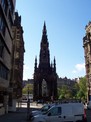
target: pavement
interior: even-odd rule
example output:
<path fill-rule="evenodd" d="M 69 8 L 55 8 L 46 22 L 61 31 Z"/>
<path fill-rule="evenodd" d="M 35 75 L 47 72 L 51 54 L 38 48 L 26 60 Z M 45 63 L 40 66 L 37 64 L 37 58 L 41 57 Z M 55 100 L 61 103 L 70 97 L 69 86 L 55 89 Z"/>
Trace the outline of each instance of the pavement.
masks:
<path fill-rule="evenodd" d="M 27 108 L 20 108 L 15 112 L 11 112 L 4 115 L 0 116 L 0 122 L 27 122 Z"/>
<path fill-rule="evenodd" d="M 27 105 L 26 103 L 22 103 L 24 104 L 20 104 L 22 105 L 17 107 L 16 105 L 17 108 L 15 112 L 10 112 L 1 116 L 0 117 L 0 122 L 30 122 L 28 119 L 29 112 L 31 112 L 31 110 L 38 109 L 42 107 L 38 105 L 29 105 L 31 106 L 28 112 Z"/>

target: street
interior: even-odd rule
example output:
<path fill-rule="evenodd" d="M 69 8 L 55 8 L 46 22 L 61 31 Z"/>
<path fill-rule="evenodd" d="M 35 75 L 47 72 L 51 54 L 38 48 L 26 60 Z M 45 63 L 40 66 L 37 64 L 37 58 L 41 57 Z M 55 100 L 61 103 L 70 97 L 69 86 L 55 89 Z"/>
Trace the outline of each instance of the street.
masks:
<path fill-rule="evenodd" d="M 0 122 L 27 122 L 27 118 L 28 114 L 27 116 L 28 112 L 27 114 L 28 110 L 27 107 L 27 103 L 20 103 L 18 104 L 17 102 L 16 107 L 16 111 L 14 112 L 10 112 L 7 114 L 0 116 Z M 41 103 L 40 105 L 36 105 L 35 103 L 31 103 L 30 106 L 32 108 L 28 109 L 31 111 L 32 110 L 41 108 L 42 107 Z"/>
<path fill-rule="evenodd" d="M 2 116 L 0 116 L 0 122 L 27 122 L 27 109 L 28 111 L 27 107 L 27 103 L 23 103 L 19 104 L 16 104 L 17 109 L 16 112 L 12 112 L 4 115 Z M 31 110 L 40 109 L 42 106 L 42 104 L 35 105 L 37 104 L 35 103 L 31 103 L 30 106 L 30 112 Z M 87 120 L 87 122 L 91 122 L 91 110 L 86 110 Z"/>
<path fill-rule="evenodd" d="M 36 103 L 31 103 L 30 106 L 30 108 L 35 109 L 41 108 L 43 105 L 41 104 L 36 105 Z M 91 110 L 88 110 L 86 109 L 87 122 L 91 122 Z M 21 107 L 26 108 L 27 107 L 27 103 L 23 103 L 22 102 Z M 17 105 L 17 107 L 18 107 L 18 106 Z"/>

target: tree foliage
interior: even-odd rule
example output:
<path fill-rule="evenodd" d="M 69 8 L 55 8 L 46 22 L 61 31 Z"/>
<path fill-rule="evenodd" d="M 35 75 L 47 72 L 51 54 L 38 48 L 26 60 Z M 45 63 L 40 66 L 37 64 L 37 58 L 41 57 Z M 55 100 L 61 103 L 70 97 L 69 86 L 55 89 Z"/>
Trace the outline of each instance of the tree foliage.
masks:
<path fill-rule="evenodd" d="M 87 98 L 87 82 L 86 77 L 84 77 L 80 79 L 79 86 L 79 90 L 77 94 L 78 98 L 80 98 L 82 100 L 86 100 Z"/>
<path fill-rule="evenodd" d="M 67 89 L 69 88 L 65 85 L 64 84 L 61 88 L 60 87 L 58 92 L 59 94 L 59 99 L 63 99 L 67 98 L 67 99 L 71 97 L 72 95 L 70 89 Z"/>
<path fill-rule="evenodd" d="M 23 95 L 24 94 L 28 94 L 28 90 L 30 94 L 33 94 L 33 84 L 26 84 L 26 85 L 22 90 Z"/>
<path fill-rule="evenodd" d="M 59 99 L 74 99 L 72 98 L 77 99 L 81 99 L 82 101 L 86 101 L 87 97 L 87 84 L 86 86 L 87 82 L 86 77 L 82 77 L 81 79 L 80 77 L 79 83 L 76 82 L 75 84 L 72 88 L 71 90 L 68 86 L 65 85 L 60 88 L 58 88 L 58 93 Z"/>

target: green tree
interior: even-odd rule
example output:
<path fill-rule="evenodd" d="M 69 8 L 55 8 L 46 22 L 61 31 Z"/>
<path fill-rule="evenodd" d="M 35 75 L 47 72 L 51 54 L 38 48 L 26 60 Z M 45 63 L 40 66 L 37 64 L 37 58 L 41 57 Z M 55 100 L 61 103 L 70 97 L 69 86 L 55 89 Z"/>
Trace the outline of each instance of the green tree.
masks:
<path fill-rule="evenodd" d="M 58 88 L 58 95 L 59 99 L 71 99 L 69 98 L 73 99 L 71 98 L 76 99 L 81 99 L 82 101 L 86 101 L 87 97 L 87 82 L 86 77 L 82 77 L 81 79 L 80 77 L 79 83 L 75 83 L 73 87 L 71 88 L 73 89 L 71 89 L 65 85 L 61 86 L 63 87 Z"/>
<path fill-rule="evenodd" d="M 31 94 L 33 94 L 33 84 L 26 84 L 26 86 L 22 89 L 22 93 L 25 94 L 27 94 L 29 90 L 30 95 Z"/>
<path fill-rule="evenodd" d="M 65 85 L 63 85 L 60 89 L 59 87 L 58 96 L 59 94 L 59 99 L 68 99 L 72 97 L 72 94 L 70 89 Z"/>
<path fill-rule="evenodd" d="M 79 84 L 77 83 L 75 83 L 72 89 L 72 98 L 77 99 L 78 99 L 78 98 L 77 94 L 80 89 Z"/>
<path fill-rule="evenodd" d="M 84 78 L 80 78 L 79 85 L 79 90 L 77 94 L 77 97 L 82 100 L 85 101 L 87 98 L 87 82 L 86 77 L 82 77 Z"/>

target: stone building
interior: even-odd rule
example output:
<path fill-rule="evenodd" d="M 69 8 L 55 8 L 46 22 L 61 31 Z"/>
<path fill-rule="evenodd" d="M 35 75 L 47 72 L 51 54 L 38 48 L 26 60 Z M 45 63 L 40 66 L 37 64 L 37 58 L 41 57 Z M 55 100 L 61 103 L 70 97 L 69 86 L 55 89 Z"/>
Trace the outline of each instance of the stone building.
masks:
<path fill-rule="evenodd" d="M 26 80 L 23 80 L 22 88 L 23 86 L 23 88 L 28 84 L 29 84 L 33 85 L 34 83 L 34 79 L 30 79 Z"/>
<path fill-rule="evenodd" d="M 12 61 L 11 63 L 12 67 L 11 72 L 10 87 L 14 90 L 10 93 L 9 94 L 9 111 L 15 111 L 16 109 L 16 103 L 17 99 L 19 102 L 19 98 L 20 100 L 22 96 L 22 91 L 23 75 L 23 69 L 24 53 L 25 51 L 24 46 L 23 31 L 23 27 L 21 25 L 21 16 L 18 15 L 18 12 L 15 12 L 14 23 L 14 24 L 12 28 L 13 34 L 13 41 L 12 45 L 13 43 L 12 50 Z"/>
<path fill-rule="evenodd" d="M 63 77 L 65 78 L 58 78 L 57 81 L 57 87 L 60 88 L 63 86 L 66 86 L 70 89 L 72 89 L 75 84 L 76 83 L 77 83 L 75 79 L 72 80 L 67 78 L 68 77 Z"/>
<path fill-rule="evenodd" d="M 10 90 L 9 84 L 10 84 L 11 69 L 11 65 L 12 51 L 12 42 L 13 38 L 12 27 L 14 22 L 14 18 L 15 4 L 16 0 L 0 0 L 0 115 L 1 115 L 8 112 L 8 93 Z"/>
<path fill-rule="evenodd" d="M 88 82 L 87 83 L 87 89 L 88 93 L 87 97 L 87 101 L 91 101 L 91 22 L 89 22 L 87 26 L 86 24 L 85 31 L 86 29 L 86 33 L 83 39 L 83 45 L 84 51 L 85 63 L 86 73 L 86 77 Z"/>
<path fill-rule="evenodd" d="M 34 76 L 34 92 L 33 94 L 34 100 L 38 100 L 41 99 L 45 101 L 50 100 L 57 99 L 57 80 L 56 65 L 56 61 L 54 57 L 54 61 L 53 64 L 50 64 L 50 58 L 49 45 L 47 37 L 47 32 L 45 23 L 44 22 L 43 31 L 40 47 L 39 63 L 38 67 L 37 64 L 37 58 L 35 58 Z"/>

